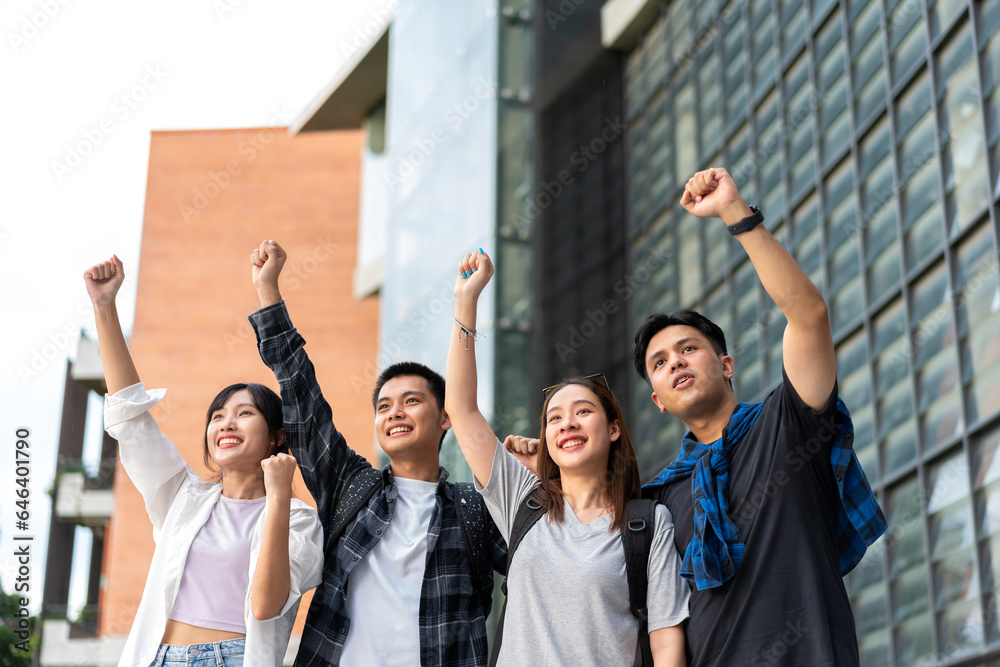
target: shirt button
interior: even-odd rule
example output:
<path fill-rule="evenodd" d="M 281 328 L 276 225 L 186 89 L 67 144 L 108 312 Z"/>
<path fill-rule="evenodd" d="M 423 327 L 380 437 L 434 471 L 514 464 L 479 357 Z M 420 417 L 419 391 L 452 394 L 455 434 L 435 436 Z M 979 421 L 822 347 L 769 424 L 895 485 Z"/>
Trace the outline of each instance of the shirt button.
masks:
<path fill-rule="evenodd" d="M 357 556 L 352 556 L 352 561 L 356 561 L 358 560 Z"/>
<path fill-rule="evenodd" d="M 836 475 L 836 479 L 838 482 L 842 482 L 844 478 L 843 474 L 838 474 Z"/>
<path fill-rule="evenodd" d="M 377 534 L 375 535 L 381 535 L 382 533 L 381 529 L 376 529 L 375 533 Z"/>

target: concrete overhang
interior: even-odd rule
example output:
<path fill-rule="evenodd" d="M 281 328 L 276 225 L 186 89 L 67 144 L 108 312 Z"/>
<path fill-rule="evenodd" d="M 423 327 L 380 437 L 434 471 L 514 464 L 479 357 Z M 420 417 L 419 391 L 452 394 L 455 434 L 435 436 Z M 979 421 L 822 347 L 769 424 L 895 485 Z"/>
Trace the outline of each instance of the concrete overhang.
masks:
<path fill-rule="evenodd" d="M 603 47 L 618 51 L 629 51 L 635 46 L 639 38 L 655 20 L 660 12 L 661 0 L 608 0 L 601 8 L 601 39 Z"/>
<path fill-rule="evenodd" d="M 114 509 L 114 492 L 110 490 L 87 489 L 85 477 L 82 472 L 64 472 L 58 478 L 57 492 L 55 497 L 56 505 L 56 516 L 63 520 L 76 522 L 82 525 L 100 526 L 105 524 L 112 514 Z"/>
<path fill-rule="evenodd" d="M 332 130 L 360 129 L 367 113 L 386 97 L 389 35 L 389 25 L 384 30 L 373 38 L 364 48 L 359 48 L 345 64 L 331 82 L 289 126 L 289 134 L 295 135 L 304 132 Z"/>

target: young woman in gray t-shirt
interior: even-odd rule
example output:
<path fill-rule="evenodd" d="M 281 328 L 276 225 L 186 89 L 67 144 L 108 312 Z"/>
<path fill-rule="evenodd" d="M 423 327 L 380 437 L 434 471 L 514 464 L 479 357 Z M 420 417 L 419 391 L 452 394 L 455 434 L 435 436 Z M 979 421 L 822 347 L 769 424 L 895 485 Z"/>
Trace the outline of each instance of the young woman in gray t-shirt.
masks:
<path fill-rule="evenodd" d="M 602 376 L 568 379 L 546 391 L 537 451 L 524 440 L 508 439 L 507 448 L 500 443 L 478 407 L 475 350 L 477 301 L 494 271 L 490 258 L 481 251 L 462 258 L 455 290 L 456 304 L 455 326 L 448 355 L 445 408 L 461 448 L 497 526 L 508 540 L 518 508 L 537 488 L 548 520 L 540 520 L 526 532 L 511 561 L 499 665 L 546 664 L 603 665 L 631 664 L 636 655 L 639 623 L 631 613 L 621 528 L 626 501 L 640 497 L 640 480 L 636 459 L 619 404 Z M 656 509 L 648 566 L 648 630 L 655 665 L 685 665 L 683 622 L 688 616 L 688 587 L 679 576 L 680 560 L 675 548 L 670 513 L 661 504 Z"/>

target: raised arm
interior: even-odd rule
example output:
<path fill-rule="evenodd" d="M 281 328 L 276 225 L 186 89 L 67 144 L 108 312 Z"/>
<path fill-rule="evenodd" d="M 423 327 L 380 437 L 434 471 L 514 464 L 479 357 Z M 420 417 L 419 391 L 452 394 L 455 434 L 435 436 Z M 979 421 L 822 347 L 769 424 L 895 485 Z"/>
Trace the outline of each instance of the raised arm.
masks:
<path fill-rule="evenodd" d="M 109 260 L 93 266 L 84 273 L 86 288 L 93 304 L 101 356 L 109 398 L 105 404 L 105 426 L 108 433 L 119 442 L 119 455 L 129 477 L 144 499 L 148 515 L 154 527 L 158 529 L 163 525 L 174 497 L 189 473 L 189 469 L 174 445 L 160 430 L 148 410 L 163 398 L 163 390 L 144 391 L 123 334 L 114 300 L 124 279 L 123 264 L 115 255 Z"/>
<path fill-rule="evenodd" d="M 124 280 L 124 268 L 120 259 L 114 254 L 111 259 L 93 266 L 84 273 L 86 287 L 94 308 L 99 345 L 108 393 L 113 394 L 140 381 L 139 377 L 123 334 L 115 302 L 116 296 Z"/>
<path fill-rule="evenodd" d="M 476 479 L 484 486 L 488 485 L 497 444 L 497 438 L 478 406 L 477 375 L 475 352 L 476 344 L 475 337 L 468 332 L 475 332 L 477 324 L 477 309 L 479 296 L 494 273 L 494 267 L 488 255 L 481 252 L 476 254 L 467 254 L 460 263 L 455 288 L 455 317 L 447 361 L 445 410 L 449 416 L 457 441 Z"/>
<path fill-rule="evenodd" d="M 253 283 L 258 292 L 261 308 L 249 317 L 258 339 L 258 347 L 262 360 L 273 371 L 280 386 L 283 420 L 290 448 L 297 460 L 305 482 L 317 505 L 321 519 L 326 523 L 331 516 L 344 484 L 354 469 L 371 464 L 348 447 L 344 436 L 334 427 L 332 409 L 323 396 L 315 375 L 315 369 L 304 349 L 305 341 L 292 325 L 278 287 L 278 277 L 288 255 L 275 241 L 265 241 L 251 255 Z"/>
<path fill-rule="evenodd" d="M 836 380 L 836 366 L 827 306 L 820 292 L 787 251 L 762 224 L 736 236 L 747 253 L 764 288 L 788 320 L 783 339 L 783 361 L 786 374 L 795 390 L 805 403 L 818 412 L 826 408 Z M 751 215 L 752 211 L 742 199 L 733 178 L 725 169 L 715 168 L 696 173 L 688 182 L 680 202 L 688 211 L 699 217 L 719 217 L 729 227 Z"/>

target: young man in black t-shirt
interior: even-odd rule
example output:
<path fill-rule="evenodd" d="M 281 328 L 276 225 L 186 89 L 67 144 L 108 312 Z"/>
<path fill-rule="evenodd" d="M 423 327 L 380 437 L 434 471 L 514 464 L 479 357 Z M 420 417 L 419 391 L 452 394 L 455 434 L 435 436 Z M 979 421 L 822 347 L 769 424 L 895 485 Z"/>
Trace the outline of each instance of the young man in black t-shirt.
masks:
<path fill-rule="evenodd" d="M 673 514 L 677 547 L 684 558 L 681 572 L 693 587 L 687 631 L 688 662 L 692 665 L 808 665 L 812 667 L 857 665 L 859 661 L 853 614 L 842 579 L 885 528 L 885 519 L 852 450 L 853 430 L 847 410 L 837 396 L 836 367 L 827 307 L 818 289 L 761 222 L 762 214 L 742 201 L 732 177 L 723 168 L 697 172 L 687 183 L 680 204 L 697 217 L 719 217 L 744 247 L 764 287 L 788 320 L 783 339 L 783 383 L 760 404 L 738 403 L 732 391 L 733 364 L 721 328 L 693 310 L 650 314 L 636 335 L 635 368 L 653 387 L 652 399 L 659 409 L 679 417 L 689 429 L 677 459 L 644 488 L 647 495 L 663 501 Z"/>

